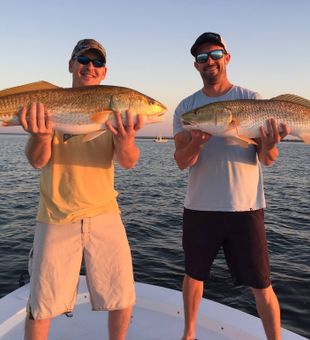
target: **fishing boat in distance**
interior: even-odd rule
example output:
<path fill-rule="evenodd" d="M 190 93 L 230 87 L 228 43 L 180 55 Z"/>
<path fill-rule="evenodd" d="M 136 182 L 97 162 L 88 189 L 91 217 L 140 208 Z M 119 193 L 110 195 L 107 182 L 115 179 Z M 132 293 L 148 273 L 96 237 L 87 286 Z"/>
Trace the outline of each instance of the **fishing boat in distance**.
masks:
<path fill-rule="evenodd" d="M 157 143 L 164 143 L 168 142 L 168 139 L 164 138 L 161 136 L 157 136 L 153 141 Z"/>
<path fill-rule="evenodd" d="M 136 283 L 137 298 L 126 340 L 180 340 L 183 330 L 183 322 L 184 316 L 183 312 L 182 293 L 175 290 L 142 283 Z M 207 299 L 203 299 L 200 306 L 197 322 L 196 338 L 200 340 L 210 339 L 215 340 L 225 340 L 234 339 L 243 340 L 266 339 L 262 324 L 259 318 Z M 80 276 L 79 289 L 75 308 L 71 314 L 59 316 L 52 320 L 49 339 L 54 340 L 66 339 L 85 340 L 107 339 L 107 313 L 91 311 L 85 276 Z M 0 301 L 0 340 L 14 340 L 23 338 L 24 324 L 26 313 L 26 305 L 29 293 L 29 284 L 26 284 L 4 297 Z M 282 340 L 304 340 L 307 339 L 290 331 L 282 328 Z"/>

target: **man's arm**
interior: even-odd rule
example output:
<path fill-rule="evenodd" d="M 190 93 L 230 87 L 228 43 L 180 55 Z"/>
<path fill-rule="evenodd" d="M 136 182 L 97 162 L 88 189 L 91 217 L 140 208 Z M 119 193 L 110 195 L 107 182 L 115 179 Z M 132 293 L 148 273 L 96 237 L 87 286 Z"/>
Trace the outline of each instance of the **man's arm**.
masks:
<path fill-rule="evenodd" d="M 267 122 L 267 133 L 263 127 L 260 126 L 261 138 L 256 140 L 258 142 L 257 151 L 260 162 L 265 165 L 271 165 L 277 158 L 279 154 L 278 150 L 277 145 L 283 138 L 289 134 L 289 130 L 286 124 L 282 124 L 282 131 L 280 134 L 277 122 L 273 119 L 269 119 Z"/>
<path fill-rule="evenodd" d="M 174 139 L 175 143 L 175 152 L 174 157 L 179 168 L 182 170 L 186 169 L 186 168 L 194 165 L 197 161 L 201 150 L 203 146 L 208 140 L 210 137 L 210 135 L 206 133 L 199 130 L 193 130 L 189 131 L 184 131 L 176 134 Z"/>
<path fill-rule="evenodd" d="M 115 117 L 117 124 L 117 128 L 113 127 L 111 122 L 109 120 L 106 124 L 106 127 L 112 132 L 113 136 L 114 143 L 115 149 L 115 157 L 122 168 L 129 169 L 135 166 L 140 156 L 140 151 L 138 147 L 135 142 L 135 136 L 137 131 L 142 127 L 143 121 L 142 117 L 139 114 L 137 118 L 137 123 L 134 125 L 132 114 L 129 112 L 127 112 L 127 121 L 126 128 L 123 124 L 121 116 L 119 112 L 115 112 Z"/>
<path fill-rule="evenodd" d="M 30 135 L 26 146 L 25 153 L 28 160 L 31 165 L 35 168 L 41 168 L 46 165 L 49 160 L 51 156 L 51 152 L 52 144 L 51 145 L 53 131 L 52 130 L 50 118 L 50 114 L 46 112 L 42 103 L 32 103 L 28 112 L 27 108 L 23 107 L 20 114 L 20 121 L 22 126 Z"/>

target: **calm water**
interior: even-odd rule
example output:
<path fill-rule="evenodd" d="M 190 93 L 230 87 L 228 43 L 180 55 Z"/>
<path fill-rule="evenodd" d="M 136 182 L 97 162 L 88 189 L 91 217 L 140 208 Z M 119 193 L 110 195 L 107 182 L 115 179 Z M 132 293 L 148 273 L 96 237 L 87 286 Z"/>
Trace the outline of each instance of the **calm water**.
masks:
<path fill-rule="evenodd" d="M 116 188 L 120 192 L 119 200 L 132 250 L 136 280 L 180 290 L 183 276 L 183 258 L 181 244 L 182 206 L 187 184 L 187 172 L 178 170 L 173 159 L 174 145 L 172 140 L 165 144 L 154 143 L 149 140 L 137 140 L 143 154 L 137 168 L 127 171 L 116 168 Z M 310 325 L 309 321 L 310 309 L 310 247 L 310 219 L 309 215 L 310 199 L 310 146 L 302 143 L 281 143 L 279 160 L 273 167 L 264 168 L 266 199 L 267 197 L 266 224 L 270 255 L 273 285 L 281 305 L 283 326 L 305 337 L 310 337 Z M 34 220 L 38 201 L 38 185 L 39 171 L 31 168 L 26 160 L 23 152 L 27 136 L 23 135 L 0 135 L 0 191 L 1 195 L 0 214 L 0 231 L 1 235 L 0 248 L 0 297 L 19 287 L 20 274 L 27 270 L 27 256 L 32 244 Z M 253 299 L 250 290 L 233 286 L 221 252 L 214 264 L 212 278 L 205 291 L 205 297 L 247 312 L 256 315 Z"/>

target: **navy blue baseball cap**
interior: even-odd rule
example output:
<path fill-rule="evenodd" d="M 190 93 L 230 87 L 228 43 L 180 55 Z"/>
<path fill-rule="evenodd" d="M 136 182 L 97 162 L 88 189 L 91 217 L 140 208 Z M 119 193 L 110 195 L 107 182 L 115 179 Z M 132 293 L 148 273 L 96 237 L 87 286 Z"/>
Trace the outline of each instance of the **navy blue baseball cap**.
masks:
<path fill-rule="evenodd" d="M 224 50 L 227 54 L 227 46 L 224 40 L 221 36 L 220 34 L 211 32 L 205 32 L 197 38 L 190 51 L 193 56 L 196 56 L 196 52 L 199 46 L 205 43 L 212 43 L 216 45 L 218 45 L 224 48 Z"/>

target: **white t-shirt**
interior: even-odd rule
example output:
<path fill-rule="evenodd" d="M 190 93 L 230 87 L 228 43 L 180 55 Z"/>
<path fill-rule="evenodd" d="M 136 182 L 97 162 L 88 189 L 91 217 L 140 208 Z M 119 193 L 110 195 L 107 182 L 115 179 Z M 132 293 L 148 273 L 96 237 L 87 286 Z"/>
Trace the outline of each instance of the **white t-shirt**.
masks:
<path fill-rule="evenodd" d="M 265 201 L 263 185 L 263 177 L 255 146 L 251 145 L 247 148 L 242 148 L 230 138 L 224 138 L 212 136 L 203 147 L 196 164 L 189 168 L 189 181 L 184 206 L 189 209 L 203 211 L 247 211 L 265 208 Z M 212 97 L 208 97 L 200 90 L 181 101 L 175 111 L 173 124 L 174 136 L 184 130 L 180 118 L 183 113 L 212 102 L 229 100 L 244 99 L 261 99 L 261 96 L 257 93 L 234 85 L 224 96 Z"/>

